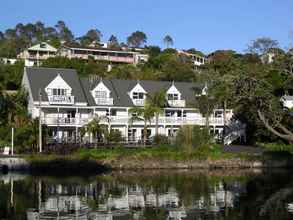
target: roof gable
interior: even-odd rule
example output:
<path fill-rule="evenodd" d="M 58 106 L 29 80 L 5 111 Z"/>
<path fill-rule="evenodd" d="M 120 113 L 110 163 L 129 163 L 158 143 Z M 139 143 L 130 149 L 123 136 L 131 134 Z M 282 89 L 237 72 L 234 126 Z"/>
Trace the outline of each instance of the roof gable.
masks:
<path fill-rule="evenodd" d="M 45 42 L 44 42 L 37 44 L 27 49 L 29 50 L 42 51 L 57 52 L 57 49 L 55 48 L 49 44 Z"/>
<path fill-rule="evenodd" d="M 63 89 L 72 90 L 72 89 L 68 84 L 60 75 L 59 73 L 46 87 L 45 90 L 47 91 L 49 89 Z"/>
<path fill-rule="evenodd" d="M 92 88 L 92 92 L 95 91 L 99 90 L 106 91 L 110 92 L 110 91 L 106 85 L 104 84 L 102 80 L 96 85 L 96 86 L 93 90 Z"/>
<path fill-rule="evenodd" d="M 60 75 L 60 76 L 62 80 L 58 82 L 64 81 L 70 88 L 72 94 L 75 98 L 75 102 L 78 103 L 87 103 L 87 100 L 84 93 L 83 87 L 82 87 L 79 79 L 75 70 L 71 69 L 51 68 L 30 67 L 26 67 L 25 72 L 27 76 L 32 95 L 34 101 L 38 101 L 39 97 L 39 90 L 41 89 L 42 94 L 46 94 L 47 92 L 45 89 L 56 79 L 60 78 L 56 76 Z M 48 97 L 45 95 L 42 96 L 42 101 L 48 101 Z"/>
<path fill-rule="evenodd" d="M 147 93 L 143 87 L 141 86 L 140 82 L 137 82 L 137 83 L 134 88 L 133 87 L 129 93 L 131 94 L 135 92 L 140 93 Z"/>
<path fill-rule="evenodd" d="M 181 94 L 181 93 L 175 86 L 173 82 L 172 84 L 169 88 L 166 93 L 169 94 Z"/>

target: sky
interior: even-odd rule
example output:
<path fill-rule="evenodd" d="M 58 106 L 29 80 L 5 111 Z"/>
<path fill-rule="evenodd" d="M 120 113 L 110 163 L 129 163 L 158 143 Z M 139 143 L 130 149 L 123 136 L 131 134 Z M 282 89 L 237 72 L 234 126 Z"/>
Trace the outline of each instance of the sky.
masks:
<path fill-rule="evenodd" d="M 112 33 L 121 41 L 125 42 L 127 37 L 133 32 L 137 30 L 145 32 L 148 38 L 147 45 L 157 45 L 164 47 L 163 40 L 164 36 L 168 34 L 173 38 L 175 48 L 182 49 L 195 48 L 204 52 L 208 53 L 218 49 L 232 49 L 240 52 L 244 52 L 250 42 L 256 38 L 266 36 L 279 41 L 281 47 L 285 49 L 293 45 L 293 0 L 287 0 L 175 0 L 114 0 L 110 1 L 100 0 L 10 0 L 1 2 L 0 15 L 0 30 L 3 31 L 14 26 L 18 23 L 24 23 L 42 21 L 47 25 L 54 26 L 58 20 L 63 20 L 72 31 L 76 37 L 83 35 L 90 29 L 95 28 L 99 29 L 103 34 L 102 41 L 107 41 Z"/>

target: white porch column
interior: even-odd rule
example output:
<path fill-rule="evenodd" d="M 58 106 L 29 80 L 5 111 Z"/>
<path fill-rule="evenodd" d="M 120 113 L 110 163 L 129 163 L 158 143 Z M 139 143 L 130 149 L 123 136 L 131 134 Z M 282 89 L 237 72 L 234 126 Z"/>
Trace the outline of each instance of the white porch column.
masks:
<path fill-rule="evenodd" d="M 126 124 L 125 127 L 125 141 L 128 142 L 128 124 Z"/>
<path fill-rule="evenodd" d="M 78 108 L 76 108 L 75 119 L 75 141 L 77 144 L 78 136 L 78 124 L 80 124 L 80 120 L 78 119 L 77 121 Z"/>
<path fill-rule="evenodd" d="M 183 113 L 184 111 L 185 110 L 181 109 L 181 128 L 184 124 L 183 118 L 184 120 Z"/>
<path fill-rule="evenodd" d="M 129 123 L 129 110 L 130 109 L 126 108 L 127 120 L 126 118 L 126 123 L 125 127 L 126 125 L 125 130 L 126 128 L 125 135 L 125 139 L 127 143 L 129 141 L 128 137 Z"/>
<path fill-rule="evenodd" d="M 109 114 L 108 127 L 108 131 L 110 134 L 111 130 L 111 116 L 112 118 L 111 111 L 111 107 L 108 108 Z"/>

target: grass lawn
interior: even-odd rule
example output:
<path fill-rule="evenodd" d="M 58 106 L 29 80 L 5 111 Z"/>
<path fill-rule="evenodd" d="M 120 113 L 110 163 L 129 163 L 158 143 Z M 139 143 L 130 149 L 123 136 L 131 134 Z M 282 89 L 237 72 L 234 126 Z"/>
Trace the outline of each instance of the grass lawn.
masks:
<path fill-rule="evenodd" d="M 180 161 L 189 160 L 205 160 L 209 159 L 213 160 L 222 159 L 228 159 L 237 158 L 246 159 L 250 157 L 249 155 L 242 153 L 238 154 L 232 153 L 226 153 L 222 151 L 222 147 L 218 145 L 214 145 L 214 146 L 195 149 L 189 152 L 173 146 L 161 146 L 149 148 L 138 148 L 130 149 L 132 148 L 115 147 L 112 149 L 81 149 L 71 156 L 84 159 L 107 160 L 116 160 L 128 158 L 131 159 L 163 159 Z"/>
<path fill-rule="evenodd" d="M 50 155 L 40 155 L 38 154 L 26 156 L 27 160 L 32 161 L 42 161 L 46 162 L 56 160 L 76 160 L 101 160 L 108 161 L 110 160 L 115 161 L 123 159 L 126 160 L 142 160 L 146 159 L 163 160 L 185 161 L 188 160 L 211 160 L 234 159 L 240 159 L 247 160 L 260 159 L 246 153 L 231 153 L 223 152 L 222 146 L 218 145 L 213 145 L 209 147 L 203 147 L 195 149 L 189 150 L 183 149 L 178 147 L 163 145 L 162 146 L 152 147 L 144 148 L 146 147 L 127 148 L 119 146 L 114 146 L 110 148 L 101 148 L 91 149 L 81 148 L 72 154 L 66 155 L 48 154 Z"/>

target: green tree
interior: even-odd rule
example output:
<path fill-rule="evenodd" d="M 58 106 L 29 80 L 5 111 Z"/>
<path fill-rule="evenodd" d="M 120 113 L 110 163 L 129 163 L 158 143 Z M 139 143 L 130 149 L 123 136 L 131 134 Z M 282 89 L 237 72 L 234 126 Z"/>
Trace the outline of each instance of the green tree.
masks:
<path fill-rule="evenodd" d="M 59 39 L 67 42 L 72 42 L 74 40 L 74 36 L 70 29 L 67 27 L 64 21 L 58 21 L 56 25 L 54 26 L 56 27 L 58 31 L 58 35 Z"/>
<path fill-rule="evenodd" d="M 152 106 L 154 112 L 155 118 L 155 133 L 156 137 L 158 135 L 159 121 L 159 115 L 163 112 L 163 108 L 166 106 L 167 106 L 166 94 L 166 90 L 164 89 L 157 91 L 151 94 L 147 94 L 147 97 L 146 102 L 151 106 Z"/>
<path fill-rule="evenodd" d="M 119 41 L 118 43 L 118 39 L 115 35 L 111 35 L 108 41 L 109 42 L 109 46 L 112 48 L 120 48 Z"/>
<path fill-rule="evenodd" d="M 143 136 L 143 140 L 144 146 L 146 145 L 147 135 L 147 129 L 149 125 L 150 123 L 151 125 L 151 121 L 155 114 L 156 110 L 154 107 L 147 103 L 146 103 L 144 107 L 134 107 L 130 109 L 129 110 L 130 115 L 131 113 L 130 124 L 131 124 L 136 121 L 143 121 L 144 123 Z"/>
<path fill-rule="evenodd" d="M 81 44 L 85 46 L 86 46 L 92 43 L 93 42 L 100 42 L 101 38 L 102 38 L 102 34 L 100 30 L 96 29 L 92 29 L 88 30 L 86 34 L 83 36 L 79 38 Z"/>
<path fill-rule="evenodd" d="M 140 31 L 135 31 L 137 32 L 133 32 L 128 38 L 127 36 L 127 44 L 131 47 L 140 47 L 147 42 L 147 37 L 145 33 Z"/>
<path fill-rule="evenodd" d="M 104 121 L 108 121 L 109 120 L 105 117 L 97 116 L 87 124 L 84 127 L 81 131 L 81 136 L 82 136 L 86 133 L 88 133 L 90 136 L 90 142 L 94 142 L 103 140 L 108 131 L 108 129 L 107 125 L 101 123 Z"/>
<path fill-rule="evenodd" d="M 293 141 L 293 137 L 292 126 L 290 128 L 290 121 L 288 129 L 283 123 L 288 116 L 286 112 L 284 112 L 280 103 L 280 98 L 275 96 L 273 93 L 273 87 L 267 81 L 255 77 L 247 76 L 242 75 L 235 79 L 233 83 L 233 98 L 238 106 L 244 106 L 244 108 L 249 108 L 254 110 L 254 112 L 265 127 L 269 131 L 284 140 L 291 142 Z"/>
<path fill-rule="evenodd" d="M 170 48 L 168 47 L 173 46 L 174 43 L 172 37 L 170 35 L 166 35 L 163 40 L 163 41 L 167 48 Z"/>
<path fill-rule="evenodd" d="M 257 38 L 257 39 L 252 41 L 250 45 L 248 45 L 248 51 L 252 53 L 260 54 L 264 54 L 264 53 L 268 52 L 268 50 L 273 48 L 277 48 L 279 45 L 278 41 L 272 39 L 268 37 L 260 37 L 262 38 Z"/>
<path fill-rule="evenodd" d="M 209 92 L 207 87 L 203 88 L 205 89 L 197 88 L 194 89 L 195 97 L 195 106 L 199 111 L 204 118 L 205 116 L 205 123 L 206 129 L 209 129 L 209 121 L 210 117 L 213 113 L 214 110 L 216 106 L 216 102 L 212 94 L 210 93 Z"/>

